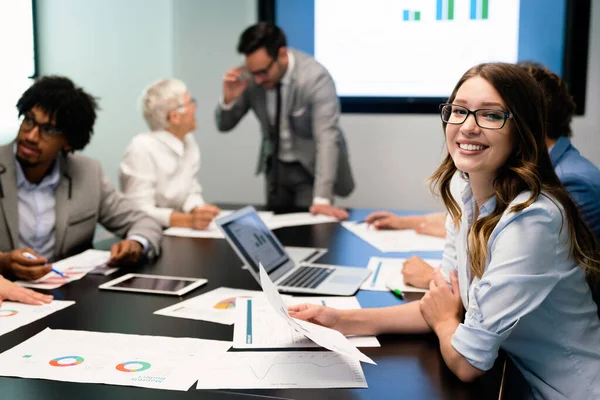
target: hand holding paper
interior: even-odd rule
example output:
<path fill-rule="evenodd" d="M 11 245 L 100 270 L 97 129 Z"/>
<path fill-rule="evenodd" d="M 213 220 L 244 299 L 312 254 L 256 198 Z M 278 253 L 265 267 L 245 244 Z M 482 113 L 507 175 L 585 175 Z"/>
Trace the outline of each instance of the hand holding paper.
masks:
<path fill-rule="evenodd" d="M 267 299 L 270 304 L 281 317 L 285 319 L 292 328 L 301 333 L 319 345 L 327 349 L 358 360 L 372 364 L 376 364 L 372 360 L 361 352 L 353 345 L 348 340 L 348 339 L 339 332 L 328 328 L 292 318 L 288 315 L 287 307 L 284 302 L 273 283 L 270 279 L 263 266 L 259 263 L 261 285 Z"/>

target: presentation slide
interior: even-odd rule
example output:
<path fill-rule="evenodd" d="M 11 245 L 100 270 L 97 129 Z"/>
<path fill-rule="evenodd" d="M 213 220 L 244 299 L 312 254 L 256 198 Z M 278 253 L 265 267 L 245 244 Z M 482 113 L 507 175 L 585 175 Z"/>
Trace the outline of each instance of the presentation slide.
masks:
<path fill-rule="evenodd" d="M 447 97 L 462 74 L 470 67 L 483 62 L 499 61 L 512 63 L 525 60 L 541 62 L 557 73 L 561 75 L 564 55 L 566 0 L 311 0 L 279 0 L 276 5 L 276 23 L 287 33 L 289 46 L 311 54 L 328 69 L 335 81 L 339 96 L 356 97 Z"/>

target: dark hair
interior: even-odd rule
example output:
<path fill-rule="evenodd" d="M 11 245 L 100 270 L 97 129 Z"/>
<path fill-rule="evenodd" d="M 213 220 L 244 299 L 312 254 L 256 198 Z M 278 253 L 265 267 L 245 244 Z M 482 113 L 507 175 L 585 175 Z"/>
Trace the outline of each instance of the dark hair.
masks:
<path fill-rule="evenodd" d="M 65 136 L 68 144 L 75 150 L 82 150 L 89 142 L 93 133 L 93 128 L 96 118 L 96 112 L 99 108 L 96 99 L 81 88 L 76 86 L 69 78 L 58 76 L 48 76 L 37 79 L 33 85 L 26 90 L 16 104 L 20 117 L 36 106 L 48 114 L 50 119 L 55 121 L 56 126 Z"/>
<path fill-rule="evenodd" d="M 533 77 L 522 68 L 512 64 L 502 63 L 479 64 L 466 72 L 458 82 L 448 101 L 451 104 L 464 82 L 473 77 L 482 77 L 494 87 L 505 103 L 508 111 L 514 115 L 512 120 L 515 139 L 515 145 L 511 155 L 499 170 L 493 184 L 496 197 L 496 207 L 493 212 L 475 222 L 469 232 L 469 245 L 468 250 L 472 276 L 482 277 L 487 257 L 487 244 L 492 232 L 511 202 L 522 192 L 528 191 L 532 194 L 526 201 L 512 206 L 509 212 L 518 212 L 531 205 L 544 192 L 553 201 L 563 207 L 570 239 L 570 253 L 574 259 L 585 271 L 591 287 L 597 282 L 600 270 L 596 240 L 592 232 L 583 221 L 574 202 L 556 175 L 545 144 L 546 126 L 546 105 L 543 92 Z M 450 191 L 450 183 L 457 169 L 449 153 L 431 177 L 432 187 L 439 192 L 455 225 L 459 226 L 461 218 L 461 210 Z M 443 123 L 444 130 L 448 124 Z"/>
<path fill-rule="evenodd" d="M 572 133 L 570 125 L 576 106 L 572 96 L 569 92 L 566 82 L 557 75 L 541 64 L 533 62 L 521 62 L 516 65 L 524 68 L 540 85 L 543 90 L 548 112 L 547 121 L 547 136 L 552 139 L 557 139 L 561 137 L 570 137 Z"/>
<path fill-rule="evenodd" d="M 238 44 L 237 49 L 238 53 L 246 55 L 253 53 L 257 50 L 264 47 L 266 51 L 271 57 L 276 58 L 280 48 L 286 46 L 286 37 L 284 33 L 280 28 L 273 24 L 264 22 L 260 22 L 247 28 L 241 35 Z"/>

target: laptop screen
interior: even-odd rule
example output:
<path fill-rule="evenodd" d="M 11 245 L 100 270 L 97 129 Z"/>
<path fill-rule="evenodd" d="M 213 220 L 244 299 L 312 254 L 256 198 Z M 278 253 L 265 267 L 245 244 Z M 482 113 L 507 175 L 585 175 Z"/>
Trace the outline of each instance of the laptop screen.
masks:
<path fill-rule="evenodd" d="M 271 274 L 275 270 L 285 264 L 289 259 L 284 250 L 264 223 L 256 213 L 247 213 L 231 221 L 221 225 L 226 233 L 244 257 L 254 271 L 259 272 L 259 262 L 261 262 L 267 273 Z"/>

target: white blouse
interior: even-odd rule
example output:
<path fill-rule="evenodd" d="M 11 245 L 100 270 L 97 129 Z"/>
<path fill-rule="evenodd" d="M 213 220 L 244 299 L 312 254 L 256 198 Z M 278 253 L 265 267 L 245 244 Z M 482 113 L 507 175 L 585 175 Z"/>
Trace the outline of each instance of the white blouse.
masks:
<path fill-rule="evenodd" d="M 165 227 L 169 227 L 169 222 L 172 211 L 188 213 L 194 208 L 203 206 L 202 189 L 197 178 L 197 174 L 200 168 L 200 150 L 193 133 L 188 133 L 182 142 L 170 132 L 164 131 L 157 131 L 138 134 L 132 140 L 126 150 L 120 165 L 119 181 L 122 192 L 129 198 L 136 202 L 141 208 Z"/>

